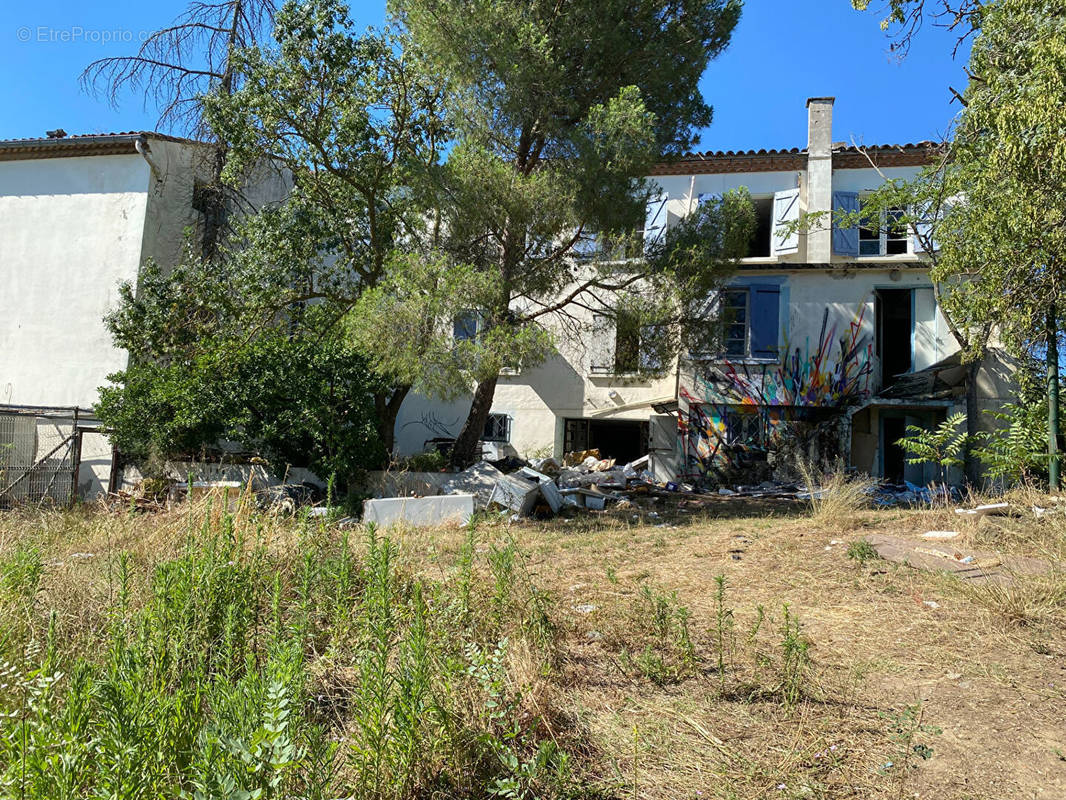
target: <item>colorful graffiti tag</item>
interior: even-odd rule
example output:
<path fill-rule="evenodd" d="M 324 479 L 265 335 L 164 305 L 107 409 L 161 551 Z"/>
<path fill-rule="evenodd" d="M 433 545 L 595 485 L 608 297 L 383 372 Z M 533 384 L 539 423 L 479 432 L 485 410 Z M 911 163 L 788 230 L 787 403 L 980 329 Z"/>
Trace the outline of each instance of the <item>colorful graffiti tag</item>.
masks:
<path fill-rule="evenodd" d="M 696 374 L 693 388 L 680 387 L 679 436 L 685 472 L 692 478 L 720 476 L 757 451 L 766 452 L 798 423 L 817 428 L 841 408 L 860 402 L 869 396 L 874 346 L 863 326 L 868 304 L 864 300 L 838 335 L 838 322 L 830 322 L 830 308 L 825 308 L 817 342 L 806 341 L 804 348 L 787 344 L 782 348 L 783 358 L 777 363 L 732 362 L 724 359 L 702 375 Z"/>

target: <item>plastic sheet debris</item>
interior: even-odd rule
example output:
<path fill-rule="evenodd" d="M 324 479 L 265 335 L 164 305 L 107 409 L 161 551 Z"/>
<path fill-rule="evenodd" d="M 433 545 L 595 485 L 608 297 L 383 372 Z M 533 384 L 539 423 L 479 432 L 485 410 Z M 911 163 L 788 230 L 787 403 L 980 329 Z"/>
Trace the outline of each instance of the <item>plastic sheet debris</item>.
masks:
<path fill-rule="evenodd" d="M 958 531 L 928 531 L 921 535 L 923 539 L 946 540 L 955 538 L 959 536 Z"/>

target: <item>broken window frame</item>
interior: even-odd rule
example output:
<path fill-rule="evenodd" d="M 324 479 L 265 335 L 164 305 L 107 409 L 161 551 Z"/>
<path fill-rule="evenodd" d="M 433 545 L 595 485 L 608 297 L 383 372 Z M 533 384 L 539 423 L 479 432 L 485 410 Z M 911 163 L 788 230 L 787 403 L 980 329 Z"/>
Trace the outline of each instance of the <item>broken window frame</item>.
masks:
<path fill-rule="evenodd" d="M 487 417 L 482 437 L 482 441 L 495 443 L 510 443 L 511 431 L 512 418 L 508 414 L 492 412 Z"/>
<path fill-rule="evenodd" d="M 879 257 L 911 254 L 911 238 L 905 224 L 900 223 L 899 219 L 905 215 L 905 209 L 900 208 L 880 209 L 877 229 L 868 224 L 859 224 L 859 257 Z M 860 196 L 860 219 L 863 211 L 863 200 Z"/>

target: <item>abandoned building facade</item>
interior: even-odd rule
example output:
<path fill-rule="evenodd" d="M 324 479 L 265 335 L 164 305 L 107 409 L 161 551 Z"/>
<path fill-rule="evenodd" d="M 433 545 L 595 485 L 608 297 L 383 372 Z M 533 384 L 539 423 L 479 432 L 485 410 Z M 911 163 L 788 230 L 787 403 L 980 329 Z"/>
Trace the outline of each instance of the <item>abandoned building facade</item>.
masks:
<path fill-rule="evenodd" d="M 910 231 L 894 228 L 888 218 L 878 227 L 841 229 L 822 223 L 799 233 L 793 223 L 804 215 L 859 210 L 864 195 L 891 179 L 908 179 L 935 157 L 932 143 L 859 147 L 832 142 L 833 97 L 808 100 L 808 146 L 804 149 L 694 154 L 659 166 L 650 176 L 660 193 L 649 205 L 643 236 L 655 235 L 694 210 L 702 198 L 745 186 L 756 205 L 758 224 L 751 249 L 720 299 L 729 320 L 720 354 L 683 354 L 660 380 L 641 380 L 627 373 L 617 332 L 597 329 L 596 341 L 570 344 L 544 364 L 500 377 L 485 439 L 497 447 L 507 443 L 525 457 L 596 448 L 623 463 L 648 453 L 658 480 L 747 482 L 785 476 L 795 460 L 844 462 L 875 476 L 923 484 L 934 477 L 930 468 L 908 464 L 897 442 L 909 425 L 931 426 L 964 407 L 963 373 L 955 340 L 936 301 L 925 256 Z M 396 426 L 400 453 L 421 452 L 433 440 L 455 435 L 465 418 L 469 401 L 446 404 L 413 395 L 404 405 Z M 996 409 L 1010 394 L 1010 376 L 990 362 L 978 371 L 978 407 Z M 900 388 L 898 376 L 907 376 L 907 390 Z"/>
<path fill-rule="evenodd" d="M 758 223 L 751 250 L 719 298 L 729 320 L 720 353 L 683 354 L 659 379 L 638 378 L 624 363 L 631 348 L 619 332 L 589 320 L 596 334 L 583 343 L 560 337 L 558 353 L 540 365 L 501 375 L 484 438 L 487 451 L 514 451 L 528 457 L 596 448 L 624 463 L 647 454 L 658 479 L 719 482 L 780 477 L 790 456 L 839 459 L 875 476 L 922 483 L 934 476 L 908 463 L 896 443 L 909 424 L 931 425 L 963 406 L 965 369 L 934 294 L 927 263 L 907 231 L 896 230 L 888 219 L 868 229 L 813 226 L 804 234 L 791 225 L 805 214 L 859 209 L 863 195 L 888 179 L 910 177 L 935 155 L 929 143 L 859 148 L 832 142 L 832 97 L 808 100 L 808 147 L 801 149 L 693 154 L 657 167 L 649 177 L 659 192 L 648 208 L 643 236 L 657 236 L 697 207 L 701 198 L 745 186 L 755 202 Z M 113 451 L 91 414 L 101 385 L 128 364 L 128 354 L 114 346 L 103 317 L 117 306 L 121 282 L 135 282 L 149 259 L 165 266 L 179 262 L 186 229 L 204 224 L 197 200 L 203 145 L 150 132 L 0 141 L 0 260 L 8 286 L 0 299 L 0 471 L 18 481 L 6 494 L 94 495 L 115 484 Z M 413 455 L 457 435 L 469 408 L 469 397 L 448 403 L 412 394 L 396 420 L 396 456 Z M 977 374 L 979 406 L 996 409 L 1011 393 L 1008 372 L 989 362 Z M 245 192 L 253 207 L 283 199 L 290 188 L 285 176 L 266 169 Z M 467 320 L 456 320 L 455 337 L 477 335 Z"/>
<path fill-rule="evenodd" d="M 114 345 L 104 317 L 118 306 L 120 284 L 137 281 L 141 268 L 150 260 L 167 267 L 180 261 L 186 229 L 204 223 L 196 195 L 207 166 L 203 144 L 155 133 L 137 132 L 0 141 L 0 261 L 6 288 L 0 295 L 0 472 L 0 502 L 45 496 L 58 500 L 73 493 L 89 499 L 115 483 L 113 450 L 91 412 L 109 375 L 127 368 L 128 354 Z M 250 185 L 250 203 L 259 204 L 283 198 L 289 190 L 284 177 L 265 169 Z"/>

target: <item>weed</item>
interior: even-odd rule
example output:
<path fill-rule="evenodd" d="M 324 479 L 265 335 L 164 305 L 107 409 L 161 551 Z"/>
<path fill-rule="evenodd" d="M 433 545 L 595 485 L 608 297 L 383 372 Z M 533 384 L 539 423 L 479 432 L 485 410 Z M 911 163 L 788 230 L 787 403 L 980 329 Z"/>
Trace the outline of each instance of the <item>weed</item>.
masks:
<path fill-rule="evenodd" d="M 790 709 L 795 707 L 802 695 L 803 688 L 810 664 L 809 651 L 809 641 L 801 633 L 799 620 L 791 611 L 788 604 L 784 604 L 780 643 L 781 653 L 781 695 L 783 703 Z"/>
<path fill-rule="evenodd" d="M 872 478 L 861 476 L 848 476 L 841 467 L 830 473 L 824 472 L 810 464 L 800 463 L 797 466 L 802 479 L 808 488 L 811 518 L 817 525 L 838 529 L 853 524 L 860 512 L 869 507 L 869 496 L 876 482 Z"/>
<path fill-rule="evenodd" d="M 849 543 L 846 553 L 848 559 L 854 560 L 859 563 L 860 568 L 865 567 L 868 562 L 874 561 L 881 558 L 877 551 L 869 541 L 865 539 L 859 539 Z"/>
<path fill-rule="evenodd" d="M 714 609 L 715 613 L 715 639 L 717 654 L 717 664 L 720 681 L 720 689 L 724 693 L 725 689 L 726 673 L 725 660 L 727 649 L 731 652 L 733 648 L 734 615 L 732 609 L 727 608 L 725 604 L 726 582 L 724 574 L 719 574 L 714 578 L 715 584 Z"/>
<path fill-rule="evenodd" d="M 903 798 L 906 783 L 910 773 L 918 767 L 920 762 L 931 758 L 934 752 L 932 747 L 924 741 L 925 736 L 942 734 L 941 728 L 923 723 L 924 710 L 920 703 L 906 706 L 901 712 L 882 712 L 878 715 L 888 722 L 889 739 L 892 745 L 892 756 L 881 767 L 881 773 L 895 776 L 898 782 L 898 797 Z"/>

